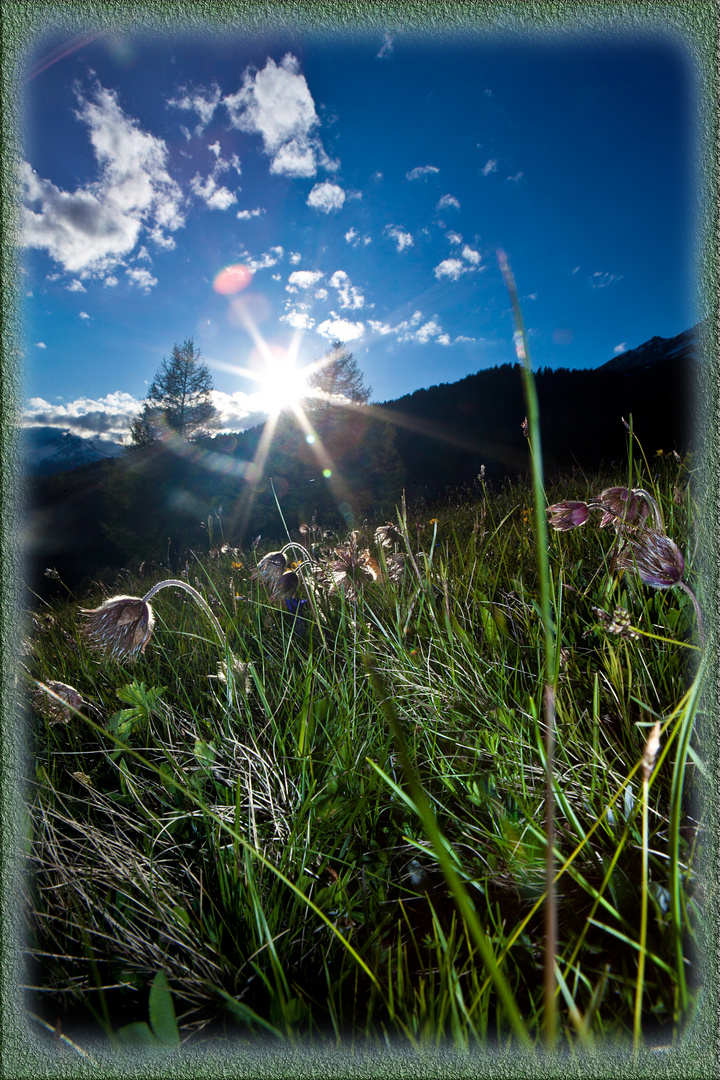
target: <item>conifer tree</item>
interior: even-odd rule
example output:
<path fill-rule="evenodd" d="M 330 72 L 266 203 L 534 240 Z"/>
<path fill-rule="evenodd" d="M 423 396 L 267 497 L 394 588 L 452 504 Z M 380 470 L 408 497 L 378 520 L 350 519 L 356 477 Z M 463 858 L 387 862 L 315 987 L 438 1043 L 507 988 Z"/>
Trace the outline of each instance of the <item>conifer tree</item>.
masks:
<path fill-rule="evenodd" d="M 174 345 L 170 362 L 164 358 L 145 399 L 142 411 L 131 424 L 130 433 L 134 445 L 146 445 L 156 442 L 167 432 L 175 433 L 184 439 L 191 440 L 206 435 L 217 415 L 217 411 L 211 400 L 213 385 L 210 369 L 200 358 L 200 352 L 195 348 L 193 339 L 188 339 L 180 345 Z"/>

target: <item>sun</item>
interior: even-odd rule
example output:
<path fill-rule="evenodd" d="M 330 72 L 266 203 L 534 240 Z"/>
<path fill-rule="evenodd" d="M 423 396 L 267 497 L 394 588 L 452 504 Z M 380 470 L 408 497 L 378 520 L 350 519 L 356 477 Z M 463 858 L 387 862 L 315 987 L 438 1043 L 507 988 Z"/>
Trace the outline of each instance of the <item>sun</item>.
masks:
<path fill-rule="evenodd" d="M 286 354 L 282 355 L 270 354 L 265 357 L 264 370 L 257 373 L 259 398 L 263 409 L 273 416 L 286 409 L 297 408 L 302 400 L 310 394 L 310 387 L 307 380 L 309 368 L 297 368 L 293 356 Z"/>

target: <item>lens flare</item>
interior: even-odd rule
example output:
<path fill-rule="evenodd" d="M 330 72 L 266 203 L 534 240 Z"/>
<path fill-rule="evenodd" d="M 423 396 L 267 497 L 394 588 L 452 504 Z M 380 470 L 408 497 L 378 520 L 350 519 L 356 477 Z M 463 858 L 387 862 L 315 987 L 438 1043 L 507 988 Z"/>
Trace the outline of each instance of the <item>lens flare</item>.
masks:
<path fill-rule="evenodd" d="M 232 264 L 222 269 L 216 276 L 213 283 L 214 290 L 220 295 L 229 296 L 238 293 L 247 287 L 252 280 L 253 274 L 249 268 L 241 264 Z"/>

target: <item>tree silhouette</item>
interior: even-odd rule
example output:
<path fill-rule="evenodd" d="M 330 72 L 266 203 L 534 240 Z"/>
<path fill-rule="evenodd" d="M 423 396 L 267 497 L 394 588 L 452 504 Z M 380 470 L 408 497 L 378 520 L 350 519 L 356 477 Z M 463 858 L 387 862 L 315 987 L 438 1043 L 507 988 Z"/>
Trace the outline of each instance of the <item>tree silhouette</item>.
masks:
<path fill-rule="evenodd" d="M 212 378 L 208 366 L 200 360 L 200 351 L 195 349 L 193 339 L 188 339 L 180 345 L 174 345 L 170 362 L 164 358 L 145 398 L 142 413 L 131 423 L 130 432 L 133 443 L 139 446 L 155 443 L 167 433 L 175 433 L 187 441 L 207 434 L 218 414 L 211 400 Z"/>
<path fill-rule="evenodd" d="M 365 385 L 361 371 L 355 358 L 340 341 L 335 341 L 331 347 L 306 380 L 310 388 L 318 392 L 317 396 L 310 396 L 304 404 L 306 409 L 314 419 L 326 415 L 337 406 L 350 405 L 364 405 L 368 403 L 372 391 L 371 387 Z"/>

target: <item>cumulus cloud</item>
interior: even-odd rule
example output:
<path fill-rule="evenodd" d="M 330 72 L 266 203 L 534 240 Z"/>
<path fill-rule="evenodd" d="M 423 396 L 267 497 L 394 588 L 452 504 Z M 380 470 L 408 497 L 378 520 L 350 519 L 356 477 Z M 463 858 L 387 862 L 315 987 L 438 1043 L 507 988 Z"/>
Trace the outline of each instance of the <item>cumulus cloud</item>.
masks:
<path fill-rule="evenodd" d="M 416 310 L 409 319 L 403 320 L 394 326 L 377 320 L 369 320 L 368 325 L 373 334 L 380 336 L 395 335 L 399 343 L 407 343 L 412 342 L 423 345 L 433 340 L 437 343 L 446 346 L 451 344 L 449 335 L 442 328 L 437 315 L 423 321 L 423 315 L 420 310 Z"/>
<path fill-rule="evenodd" d="M 588 283 L 592 289 L 604 288 L 616 281 L 622 280 L 623 275 L 597 271 L 588 277 Z"/>
<path fill-rule="evenodd" d="M 356 247 L 361 244 L 366 246 L 372 242 L 370 235 L 360 236 L 353 226 L 345 233 L 344 237 L 347 243 L 354 247 Z"/>
<path fill-rule="evenodd" d="M 324 276 L 322 271 L 293 271 L 289 276 L 288 281 L 289 285 L 302 289 L 307 289 L 315 285 Z"/>
<path fill-rule="evenodd" d="M 97 437 L 111 441 L 120 442 L 127 435 L 130 424 L 142 409 L 142 403 L 129 394 L 118 391 L 99 399 L 81 398 L 62 404 L 51 404 L 41 398 L 32 398 L 27 402 L 22 421 L 24 427 L 52 426 L 67 430 L 80 437 Z"/>
<path fill-rule="evenodd" d="M 240 220 L 249 220 L 265 213 L 265 208 L 255 208 L 251 210 L 241 210 L 236 213 L 236 218 Z"/>
<path fill-rule="evenodd" d="M 142 291 L 146 293 L 157 283 L 157 279 L 146 269 L 142 268 L 129 268 L 125 271 L 130 283 L 130 284 L 138 288 Z"/>
<path fill-rule="evenodd" d="M 452 245 L 459 245 L 462 241 L 463 238 L 462 235 L 454 231 L 449 231 L 445 236 Z"/>
<path fill-rule="evenodd" d="M 436 210 L 443 210 L 449 208 L 460 209 L 460 204 L 457 198 L 450 194 L 446 194 L 441 197 L 436 206 Z"/>
<path fill-rule="evenodd" d="M 180 90 L 178 97 L 167 100 L 167 105 L 181 110 L 195 112 L 200 119 L 195 129 L 195 134 L 200 135 L 210 122 L 221 98 L 221 91 L 215 83 L 210 89 L 201 88 L 192 90 L 184 89 Z M 186 137 L 190 139 L 190 132 L 186 130 Z"/>
<path fill-rule="evenodd" d="M 306 178 L 315 176 L 319 165 L 330 171 L 339 166 L 329 158 L 315 132 L 319 122 L 313 99 L 304 76 L 300 73 L 298 60 L 288 52 L 278 66 L 270 57 L 261 71 L 251 68 L 245 70 L 242 86 L 236 93 L 223 98 L 223 103 L 229 112 L 231 124 L 240 130 L 262 136 L 264 153 L 271 159 L 270 173 Z"/>
<path fill-rule="evenodd" d="M 394 225 L 387 225 L 384 230 L 385 234 L 395 241 L 398 252 L 402 252 L 407 247 L 413 246 L 414 242 L 412 235 L 399 227 Z"/>
<path fill-rule="evenodd" d="M 450 258 L 444 260 L 434 268 L 434 272 L 437 279 L 448 278 L 453 281 L 455 281 L 470 269 L 467 265 L 457 258 Z"/>
<path fill-rule="evenodd" d="M 90 320 L 91 316 L 86 312 L 83 311 L 79 312 L 79 318 L 80 318 L 84 320 Z"/>
<path fill-rule="evenodd" d="M 279 321 L 287 324 L 295 329 L 306 330 L 312 330 L 316 322 L 308 313 L 295 310 L 293 310 L 279 317 Z"/>
<path fill-rule="evenodd" d="M 486 176 L 493 172 L 497 172 L 497 159 L 489 159 L 481 171 L 483 176 Z"/>
<path fill-rule="evenodd" d="M 255 259 L 247 254 L 244 258 L 245 265 L 254 273 L 259 270 L 268 268 L 274 266 L 284 255 L 284 248 L 280 245 L 276 245 Z"/>
<path fill-rule="evenodd" d="M 622 342 L 614 347 L 614 354 L 619 355 L 627 350 L 627 342 Z"/>
<path fill-rule="evenodd" d="M 432 174 L 436 174 L 440 171 L 438 167 L 430 165 L 416 167 L 406 173 L 406 180 L 413 180 L 420 179 Z"/>
<path fill-rule="evenodd" d="M 35 343 L 35 347 L 42 349 L 46 349 L 47 347 L 46 343 L 41 341 Z"/>
<path fill-rule="evenodd" d="M 345 199 L 345 193 L 342 188 L 331 182 L 326 181 L 321 183 L 316 184 L 311 191 L 306 201 L 308 206 L 312 207 L 326 213 L 339 209 L 343 206 Z"/>
<path fill-rule="evenodd" d="M 481 261 L 481 256 L 477 251 L 466 244 L 462 250 L 462 257 L 475 266 L 479 265 Z"/>
<path fill-rule="evenodd" d="M 197 173 L 191 181 L 191 189 L 196 196 L 204 201 L 210 209 L 225 210 L 238 200 L 236 195 L 224 186 L 218 186 L 216 179 L 213 175 L 208 176 L 204 182 Z"/>
<path fill-rule="evenodd" d="M 363 294 L 359 289 L 352 285 L 349 277 L 345 271 L 339 270 L 332 275 L 329 282 L 330 286 L 338 290 L 338 297 L 342 308 L 361 309 L 365 303 L 365 298 Z"/>
<path fill-rule="evenodd" d="M 87 290 L 80 280 L 74 279 L 67 285 L 64 287 L 71 292 L 82 292 L 86 294 Z M 49 279 L 55 279 L 58 275 L 48 275 Z"/>
<path fill-rule="evenodd" d="M 508 176 L 507 179 L 512 182 L 519 182 L 523 178 L 524 172 L 520 171 L 512 176 Z"/>
<path fill-rule="evenodd" d="M 19 167 L 24 201 L 21 225 L 23 246 L 43 249 L 68 273 L 83 277 L 104 276 L 134 250 L 143 232 L 160 247 L 174 247 L 173 232 L 184 224 L 181 190 L 167 172 L 167 146 L 163 140 L 142 130 L 138 122 L 123 113 L 116 93 L 97 84 L 87 97 L 77 90 L 78 107 L 75 116 L 87 126 L 99 173 L 98 179 L 72 192 L 64 191 L 49 180 L 40 178 L 27 162 Z"/>
<path fill-rule="evenodd" d="M 317 328 L 317 333 L 329 340 L 333 341 L 337 340 L 344 342 L 359 339 L 363 334 L 366 326 L 361 322 L 352 322 L 338 316 L 335 312 L 331 312 L 332 318 L 321 323 Z"/>
<path fill-rule="evenodd" d="M 388 32 L 384 32 L 383 42 L 375 58 L 382 59 L 393 54 L 393 36 Z"/>

